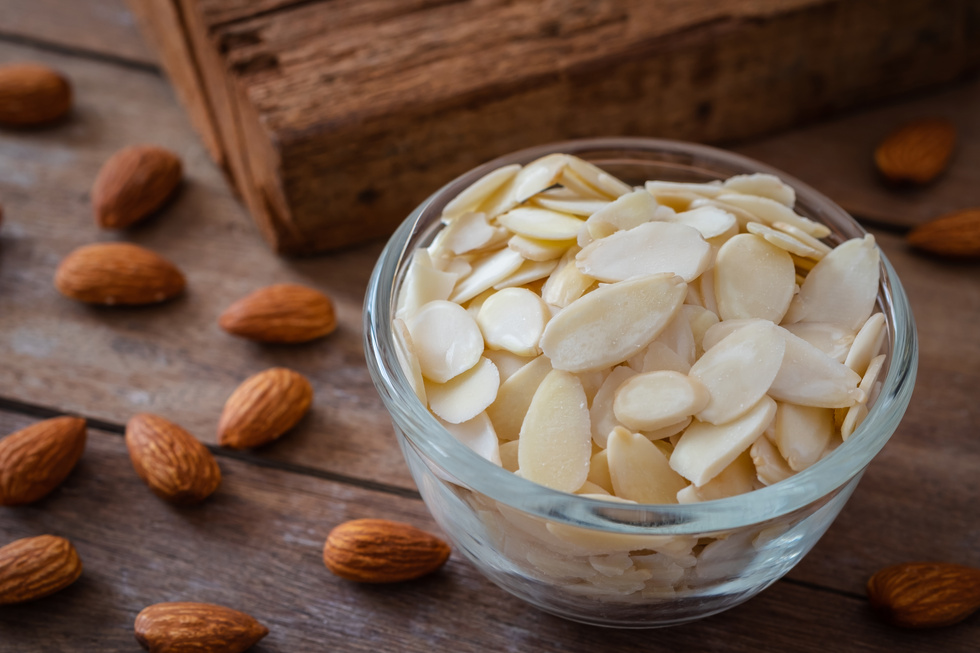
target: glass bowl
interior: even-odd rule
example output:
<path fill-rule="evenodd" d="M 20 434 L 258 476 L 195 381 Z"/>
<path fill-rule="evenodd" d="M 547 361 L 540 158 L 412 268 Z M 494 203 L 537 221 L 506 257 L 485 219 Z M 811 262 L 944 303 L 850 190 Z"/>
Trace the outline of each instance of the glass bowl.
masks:
<path fill-rule="evenodd" d="M 881 256 L 881 282 L 876 304 L 886 321 L 884 380 L 865 420 L 844 444 L 812 466 L 779 483 L 738 496 L 692 504 L 651 505 L 613 503 L 555 491 L 526 480 L 486 460 L 455 439 L 420 402 L 398 360 L 392 324 L 398 292 L 413 250 L 429 243 L 440 227 L 440 213 L 449 200 L 489 171 L 510 163 L 527 163 L 549 153 L 570 153 L 596 164 L 633 186 L 650 179 L 703 182 L 758 171 L 777 175 L 796 190 L 796 211 L 831 228 L 827 243 L 835 244 L 866 233 L 844 210 L 808 186 L 762 163 L 712 147 L 643 137 L 569 141 L 527 149 L 498 158 L 451 181 L 415 209 L 390 239 L 374 270 L 365 299 L 364 324 L 366 358 L 375 385 L 391 415 L 400 446 L 427 507 L 458 550 L 500 587 L 547 612 L 588 624 L 632 628 L 669 626 L 705 617 L 742 603 L 783 576 L 814 546 L 850 497 L 867 466 L 897 428 L 910 400 L 916 372 L 917 349 L 915 328 L 907 297 L 889 261 Z"/>

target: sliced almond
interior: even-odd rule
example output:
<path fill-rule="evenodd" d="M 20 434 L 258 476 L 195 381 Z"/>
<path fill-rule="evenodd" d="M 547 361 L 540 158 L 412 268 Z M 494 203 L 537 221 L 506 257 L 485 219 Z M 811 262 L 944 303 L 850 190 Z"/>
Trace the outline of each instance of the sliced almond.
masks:
<path fill-rule="evenodd" d="M 762 173 L 754 173 L 733 176 L 722 183 L 723 188 L 740 193 L 770 198 L 790 208 L 795 205 L 795 192 L 793 188 L 774 175 Z"/>
<path fill-rule="evenodd" d="M 723 320 L 749 318 L 762 318 L 778 324 L 786 312 L 793 297 L 795 286 L 795 273 L 792 259 L 787 252 L 752 234 L 740 234 L 727 241 L 718 252 L 714 269 L 715 294 L 717 300 L 719 317 Z"/>
<path fill-rule="evenodd" d="M 486 215 L 480 212 L 467 212 L 458 217 L 445 227 L 445 234 L 442 244 L 451 254 L 460 255 L 481 250 L 491 246 L 496 241 L 501 240 L 501 230 L 490 225 Z M 504 232 L 503 236 L 508 239 L 510 235 Z"/>
<path fill-rule="evenodd" d="M 580 250 L 575 246 L 567 251 L 555 270 L 543 286 L 541 296 L 546 303 L 560 308 L 564 308 L 579 298 L 597 283 L 594 279 L 581 273 L 576 264 L 575 257 Z"/>
<path fill-rule="evenodd" d="M 670 458 L 670 467 L 699 487 L 708 482 L 729 465 L 763 433 L 775 416 L 776 404 L 770 397 L 763 396 L 756 405 L 751 407 L 742 417 L 721 425 L 716 425 L 705 422 L 694 422 L 680 438 Z"/>
<path fill-rule="evenodd" d="M 439 419 L 440 423 L 458 440 L 482 457 L 498 465 L 502 464 L 499 444 L 493 425 L 485 412 L 481 412 L 473 418 L 467 421 L 456 424 Z"/>
<path fill-rule="evenodd" d="M 769 389 L 781 368 L 786 347 L 785 343 L 771 323 L 760 320 L 737 330 L 706 351 L 691 369 L 690 376 L 702 383 L 710 395 L 710 399 L 706 407 L 696 414 L 698 420 L 712 424 L 726 424 L 754 408 Z"/>
<path fill-rule="evenodd" d="M 668 181 L 652 180 L 645 183 L 645 189 L 655 197 L 667 194 L 676 194 L 681 193 L 708 198 L 713 198 L 726 192 L 725 188 L 719 183 L 712 182 L 707 183 L 674 182 Z"/>
<path fill-rule="evenodd" d="M 609 367 L 625 360 L 642 349 L 657 336 L 677 313 L 686 294 L 686 285 L 680 277 L 670 274 L 659 274 L 632 279 L 600 288 L 575 301 L 551 319 L 540 340 L 540 345 L 556 370 L 579 371 Z"/>
<path fill-rule="evenodd" d="M 777 411 L 773 426 L 773 441 L 792 470 L 801 471 L 819 460 L 835 432 L 832 409 L 803 406 L 777 401 Z"/>
<path fill-rule="evenodd" d="M 484 351 L 483 355 L 492 361 L 498 369 L 502 383 L 508 379 L 527 364 L 534 360 L 534 357 L 529 357 L 519 356 L 505 350 L 492 350 L 488 349 Z"/>
<path fill-rule="evenodd" d="M 516 272 L 524 262 L 523 257 L 518 253 L 508 248 L 504 248 L 475 262 L 469 275 L 459 281 L 451 298 L 452 302 L 464 303 L 491 288 Z"/>
<path fill-rule="evenodd" d="M 500 384 L 497 369 L 488 358 L 480 358 L 477 364 L 442 384 L 426 382 L 426 392 L 430 408 L 437 416 L 450 423 L 457 424 L 471 420 L 484 411 L 495 400 Z"/>
<path fill-rule="evenodd" d="M 546 209 L 583 217 L 588 217 L 609 205 L 611 201 L 604 199 L 581 198 L 574 196 L 566 199 L 554 197 L 548 197 L 543 194 L 540 194 L 534 198 L 534 204 Z"/>
<path fill-rule="evenodd" d="M 515 177 L 513 194 L 519 204 L 557 183 L 570 159 L 569 155 L 556 153 L 544 156 L 526 165 Z"/>
<path fill-rule="evenodd" d="M 518 454 L 519 440 L 512 440 L 514 441 L 504 442 L 499 444 L 498 450 L 501 462 L 501 466 L 508 471 L 515 473 L 519 470 Z"/>
<path fill-rule="evenodd" d="M 791 477 L 794 473 L 776 447 L 766 436 L 762 435 L 753 443 L 749 451 L 756 469 L 757 477 L 761 483 L 768 486 Z"/>
<path fill-rule="evenodd" d="M 424 382 L 418 357 L 407 326 L 402 319 L 394 318 L 393 325 L 396 357 L 417 396 L 423 403 L 427 404 L 425 393 Z"/>
<path fill-rule="evenodd" d="M 663 218 L 667 221 L 687 225 L 697 230 L 705 240 L 725 236 L 732 237 L 738 232 L 738 223 L 734 215 L 730 212 L 715 206 L 703 206 L 674 214 L 675 215 Z"/>
<path fill-rule="evenodd" d="M 818 260 L 824 256 L 824 252 L 811 247 L 793 236 L 758 222 L 751 222 L 746 225 L 746 230 L 750 233 L 761 237 L 771 244 L 796 256 Z"/>
<path fill-rule="evenodd" d="M 585 223 L 578 217 L 545 209 L 518 207 L 498 217 L 499 223 L 515 233 L 527 237 L 543 240 L 562 241 L 575 238 Z"/>
<path fill-rule="evenodd" d="M 477 323 L 467 311 L 452 301 L 437 300 L 428 303 L 418 310 L 406 323 L 424 377 L 437 383 L 444 383 L 477 364 L 483 352 L 484 340 Z"/>
<path fill-rule="evenodd" d="M 458 275 L 436 269 L 432 264 L 430 256 L 426 250 L 416 250 L 403 282 L 396 313 L 402 319 L 410 317 L 421 307 L 431 301 L 438 300 L 448 300 L 458 279 Z"/>
<path fill-rule="evenodd" d="M 550 312 L 544 302 L 535 293 L 523 288 L 506 288 L 490 296 L 482 305 L 477 320 L 488 348 L 493 349 L 504 349 L 521 356 L 534 356 L 541 353 L 538 342 L 550 317 Z"/>
<path fill-rule="evenodd" d="M 535 239 L 519 235 L 513 235 L 508 242 L 508 247 L 517 252 L 525 259 L 531 261 L 548 261 L 560 259 L 570 247 L 574 244 L 574 240 L 560 241 Z"/>
<path fill-rule="evenodd" d="M 779 222 L 792 225 L 816 238 L 823 238 L 830 234 L 829 228 L 824 225 L 797 214 L 793 210 L 782 204 L 766 197 L 738 194 L 723 194 L 717 197 L 717 201 L 739 208 L 755 216 L 757 220 L 769 225 Z"/>
<path fill-rule="evenodd" d="M 842 440 L 846 442 L 867 416 L 869 411 L 866 404 L 861 403 L 850 407 L 847 411 L 845 418 L 840 428 Z"/>
<path fill-rule="evenodd" d="M 636 375 L 636 371 L 627 366 L 614 367 L 596 393 L 590 407 L 590 419 L 593 441 L 601 448 L 606 448 L 609 433 L 615 428 L 623 425 L 615 418 L 614 405 L 616 392 L 621 385 L 629 379 Z"/>
<path fill-rule="evenodd" d="M 517 439 L 523 422 L 534 395 L 543 380 L 552 370 L 550 362 L 547 357 L 539 356 L 517 371 L 501 384 L 495 400 L 487 409 L 487 413 L 493 424 L 499 438 L 505 441 Z"/>
<path fill-rule="evenodd" d="M 674 371 L 683 374 L 689 374 L 691 364 L 687 358 L 679 355 L 670 347 L 658 340 L 651 343 L 642 353 L 642 357 L 638 366 L 633 368 L 638 372 Z"/>
<path fill-rule="evenodd" d="M 718 315 L 709 309 L 695 306 L 682 306 L 682 313 L 688 320 L 691 328 L 696 350 L 696 357 L 702 355 L 705 349 L 703 345 L 706 332 L 713 326 L 719 322 Z M 706 278 L 714 275 L 702 275 L 702 281 Z"/>
<path fill-rule="evenodd" d="M 874 313 L 865 323 L 856 335 L 844 361 L 845 365 L 859 374 L 864 375 L 871 361 L 879 352 L 883 343 L 885 335 L 885 316 L 881 313 Z"/>
<path fill-rule="evenodd" d="M 606 492 L 610 494 L 614 493 L 608 463 L 608 451 L 604 449 L 592 455 L 587 481 L 601 488 Z"/>
<path fill-rule="evenodd" d="M 745 451 L 715 477 L 700 487 L 692 484 L 677 492 L 677 503 L 693 503 L 720 499 L 745 493 L 756 489 L 757 477 L 756 469 L 749 451 Z"/>
<path fill-rule="evenodd" d="M 575 258 L 582 273 L 605 282 L 616 282 L 636 277 L 662 273 L 674 273 L 687 283 L 702 274 L 709 264 L 711 248 L 696 229 L 686 225 L 662 222 L 647 222 L 631 229 L 620 231 L 594 242 L 583 249 Z"/>
<path fill-rule="evenodd" d="M 476 211 L 480 205 L 490 197 L 499 189 L 516 176 L 521 167 L 519 164 L 511 164 L 492 171 L 485 175 L 462 191 L 446 205 L 442 213 L 442 221 L 450 221 L 468 212 Z"/>
<path fill-rule="evenodd" d="M 628 499 L 641 503 L 653 503 L 658 504 L 675 503 L 677 492 L 687 485 L 687 481 L 671 469 L 667 459 L 655 445 L 641 434 L 632 434 L 624 428 L 617 428 L 609 435 L 607 453 L 611 481 L 617 497 Z"/>
<path fill-rule="evenodd" d="M 654 430 L 645 430 L 641 431 L 644 436 L 654 442 L 654 444 L 660 446 L 663 453 L 668 456 L 672 452 L 673 444 L 665 440 L 683 432 L 693 421 L 693 417 L 688 417 L 679 421 Z"/>
<path fill-rule="evenodd" d="M 532 261 L 526 260 L 513 274 L 493 286 L 497 290 L 521 287 L 546 278 L 554 271 L 558 264 L 558 260 L 540 261 Z"/>
<path fill-rule="evenodd" d="M 594 238 L 603 238 L 621 230 L 628 230 L 652 220 L 658 215 L 658 209 L 662 208 L 650 194 L 642 189 L 624 194 L 589 217 L 586 222 L 589 233 Z"/>
<path fill-rule="evenodd" d="M 855 339 L 853 332 L 837 324 L 814 322 L 801 322 L 794 324 L 790 324 L 783 326 L 786 330 L 814 346 L 838 362 L 845 362 L 845 358 L 850 350 Z"/>
<path fill-rule="evenodd" d="M 574 173 L 590 186 L 611 197 L 616 198 L 632 191 L 632 187 L 595 165 L 578 157 L 570 156 L 567 165 L 567 169 Z"/>
<path fill-rule="evenodd" d="M 592 452 L 590 419 L 584 391 L 579 380 L 574 375 L 555 369 L 547 375 L 535 392 L 520 431 L 518 456 L 521 475 L 526 479 L 560 491 L 573 492 L 586 481 Z"/>
<path fill-rule="evenodd" d="M 769 389 L 769 395 L 775 399 L 801 405 L 827 408 L 848 407 L 860 401 L 865 394 L 857 388 L 861 378 L 851 369 L 840 363 L 806 341 L 781 328 L 777 328 L 785 343 L 785 355 L 777 375 Z"/>
<path fill-rule="evenodd" d="M 817 260 L 830 252 L 833 248 L 802 230 L 792 225 L 781 222 L 776 222 L 771 225 L 775 229 L 783 232 L 795 238 L 817 251 L 820 255 Z"/>
<path fill-rule="evenodd" d="M 660 371 L 636 375 L 626 381 L 616 390 L 613 408 L 616 419 L 630 429 L 648 431 L 662 428 L 676 423 L 699 412 L 707 405 L 709 398 L 708 392 L 698 381 L 678 372 L 670 371 Z"/>

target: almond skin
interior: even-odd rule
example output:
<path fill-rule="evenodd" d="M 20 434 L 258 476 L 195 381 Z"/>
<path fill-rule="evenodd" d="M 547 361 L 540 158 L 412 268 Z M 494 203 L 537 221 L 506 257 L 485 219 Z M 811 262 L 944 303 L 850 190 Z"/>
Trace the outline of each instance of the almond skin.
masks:
<path fill-rule="evenodd" d="M 266 343 L 301 343 L 325 336 L 335 330 L 337 323 L 333 305 L 329 297 L 318 291 L 304 286 L 291 284 L 278 284 L 259 289 L 234 303 L 219 317 L 219 326 L 229 333 L 243 338 Z"/>
<path fill-rule="evenodd" d="M 34 63 L 22 63 L 0 67 L 0 123 L 12 126 L 25 127 L 37 126 L 52 123 L 64 117 L 70 111 L 72 104 L 72 93 L 70 84 L 64 76 L 49 67 Z"/>
<path fill-rule="evenodd" d="M 309 382 L 303 375 L 285 368 L 271 368 L 250 377 L 235 389 L 226 402 L 218 427 L 218 436 L 221 446 L 236 449 L 258 447 L 276 439 L 295 425 L 305 414 L 312 403 L 313 391 Z"/>
<path fill-rule="evenodd" d="M 448 560 L 451 550 L 447 543 L 433 535 L 406 523 L 379 519 L 359 519 L 344 523 L 334 528 L 329 534 L 324 547 L 323 557 L 326 567 L 337 576 L 352 581 L 370 583 L 392 583 L 414 579 L 436 571 Z"/>
<path fill-rule="evenodd" d="M 134 626 L 136 640 L 145 649 L 153 653 L 201 653 L 205 652 L 240 653 L 250 648 L 268 634 L 269 630 L 249 615 L 226 607 L 210 604 L 189 602 L 158 603 L 142 610 L 136 618 Z"/>
<path fill-rule="evenodd" d="M 91 196 L 96 223 L 103 228 L 123 229 L 141 220 L 158 209 L 171 197 L 181 181 L 182 173 L 181 161 L 175 153 L 160 147 L 148 145 L 137 145 L 122 149 L 109 158 L 102 167 L 92 187 Z"/>
<path fill-rule="evenodd" d="M 917 249 L 941 256 L 961 259 L 976 258 L 980 257 L 980 208 L 970 208 L 948 214 L 916 227 L 907 236 L 907 242 Z"/>
<path fill-rule="evenodd" d="M 222 482 L 220 469 L 213 456 L 206 447 L 183 428 L 157 415 L 143 413 L 133 416 L 127 424 L 125 438 L 131 461 L 138 475 L 158 497 L 173 503 L 182 505 L 199 503 L 212 494 Z"/>
<path fill-rule="evenodd" d="M 67 477 L 82 456 L 86 441 L 86 424 L 84 419 L 73 417 L 60 417 L 42 421 L 9 435 L 0 441 L 0 505 L 8 506 L 29 504 L 40 500 L 59 486 Z"/>
<path fill-rule="evenodd" d="M 955 127 L 948 120 L 937 118 L 923 118 L 904 124 L 885 138 L 877 148 L 874 154 L 874 160 L 879 171 L 888 181 L 898 184 L 925 184 L 935 179 L 945 170 L 955 147 L 956 135 Z"/>
<path fill-rule="evenodd" d="M 980 608 L 980 569 L 946 563 L 914 562 L 891 566 L 878 572 L 868 581 L 867 591 L 873 609 L 887 621 L 897 626 L 908 628 L 929 628 L 951 625 L 961 621 Z"/>
<path fill-rule="evenodd" d="M 161 302 L 177 296 L 184 290 L 186 283 L 183 274 L 172 263 L 148 249 L 128 243 L 111 242 L 88 245 L 78 248 L 67 256 L 58 267 L 55 278 L 55 286 L 64 296 L 86 303 L 106 305 L 143 305 Z"/>
<path fill-rule="evenodd" d="M 73 545 L 66 539 L 50 535 L 44 535 L 18 540 L 0 548 L 0 605 L 19 603 L 35 600 L 52 594 L 74 583 L 82 573 L 82 565 Z"/>

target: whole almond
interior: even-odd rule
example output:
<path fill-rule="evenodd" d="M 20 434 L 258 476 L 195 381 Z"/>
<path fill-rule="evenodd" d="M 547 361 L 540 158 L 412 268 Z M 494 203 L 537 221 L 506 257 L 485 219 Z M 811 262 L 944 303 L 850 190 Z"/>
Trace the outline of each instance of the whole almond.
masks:
<path fill-rule="evenodd" d="M 226 607 L 211 604 L 188 602 L 172 602 L 153 605 L 142 610 L 136 618 L 134 626 L 136 640 L 145 649 L 153 653 L 202 653 L 206 652 L 239 653 L 250 648 L 268 634 L 269 630 L 249 615 Z"/>
<path fill-rule="evenodd" d="M 182 174 L 181 161 L 175 153 L 160 147 L 148 145 L 138 145 L 124 148 L 109 158 L 102 167 L 94 183 L 91 193 L 93 209 L 97 223 L 104 228 L 122 229 L 136 223 L 162 206 L 171 196 L 179 185 Z"/>
<path fill-rule="evenodd" d="M 192 504 L 201 502 L 217 489 L 221 481 L 220 469 L 210 451 L 200 442 L 184 429 L 160 416 L 144 413 L 133 416 L 127 424 L 125 438 L 131 461 L 138 475 L 158 497 L 176 504 Z"/>
<path fill-rule="evenodd" d="M 867 591 L 873 609 L 892 625 L 909 628 L 927 628 L 951 625 L 961 621 L 980 608 L 980 569 L 955 564 L 927 562 L 914 562 L 891 566 L 878 572 L 868 581 Z"/>
<path fill-rule="evenodd" d="M 952 258 L 971 258 L 980 257 L 980 208 L 972 208 L 953 212 L 916 227 L 907 236 L 908 243 L 915 248 L 931 253 Z"/>
<path fill-rule="evenodd" d="M 128 243 L 111 242 L 88 245 L 76 249 L 63 260 L 56 272 L 55 285 L 63 295 L 82 302 L 106 305 L 141 305 L 161 302 L 172 298 L 181 293 L 185 287 L 185 278 L 178 268 L 162 257 L 148 249 Z"/>
<path fill-rule="evenodd" d="M 313 391 L 309 382 L 303 375 L 285 368 L 271 368 L 250 377 L 235 389 L 226 402 L 218 426 L 219 443 L 223 446 L 235 449 L 256 447 L 275 440 L 295 425 L 305 414 L 312 403 Z"/>
<path fill-rule="evenodd" d="M 448 560 L 451 550 L 448 544 L 434 535 L 405 523 L 380 519 L 359 519 L 344 523 L 334 528 L 329 534 L 324 547 L 323 557 L 326 567 L 334 574 L 348 580 L 369 583 L 392 583 L 414 579 L 436 571 Z"/>
<path fill-rule="evenodd" d="M 923 118 L 904 124 L 885 138 L 876 149 L 874 157 L 878 169 L 887 180 L 896 183 L 925 184 L 939 176 L 945 169 L 954 149 L 956 137 L 955 127 L 948 120 L 937 118 Z"/>
<path fill-rule="evenodd" d="M 219 326 L 231 334 L 252 340 L 267 343 L 301 343 L 325 336 L 336 328 L 337 322 L 333 305 L 329 297 L 318 291 L 304 286 L 291 284 L 278 284 L 259 289 L 229 306 L 219 318 Z"/>
<path fill-rule="evenodd" d="M 0 123 L 13 126 L 38 126 L 59 120 L 70 111 L 72 103 L 72 93 L 70 84 L 64 76 L 49 67 L 34 63 L 20 63 L 0 67 Z"/>
<path fill-rule="evenodd" d="M 50 534 L 18 540 L 0 548 L 0 605 L 27 602 L 50 595 L 74 583 L 82 573 L 82 565 L 73 545 L 65 539 Z"/>
<path fill-rule="evenodd" d="M 58 487 L 67 477 L 79 460 L 84 450 L 86 441 L 86 423 L 84 419 L 73 417 L 60 417 L 42 421 L 11 434 L 0 441 L 0 505 L 8 506 L 29 504 L 41 499 Z"/>

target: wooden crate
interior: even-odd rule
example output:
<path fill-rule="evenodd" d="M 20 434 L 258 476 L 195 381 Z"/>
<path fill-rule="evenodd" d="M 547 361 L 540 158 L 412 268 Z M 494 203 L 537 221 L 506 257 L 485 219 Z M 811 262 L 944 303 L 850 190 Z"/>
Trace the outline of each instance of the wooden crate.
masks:
<path fill-rule="evenodd" d="M 387 234 L 417 203 L 454 176 L 494 156 L 534 144 L 569 138 L 606 135 L 647 135 L 715 142 L 754 136 L 929 85 L 950 81 L 977 69 L 980 58 L 980 5 L 972 0 L 678 0 L 128 0 L 160 52 L 164 65 L 207 148 L 233 181 L 271 247 L 285 254 L 306 254 L 344 246 Z"/>

